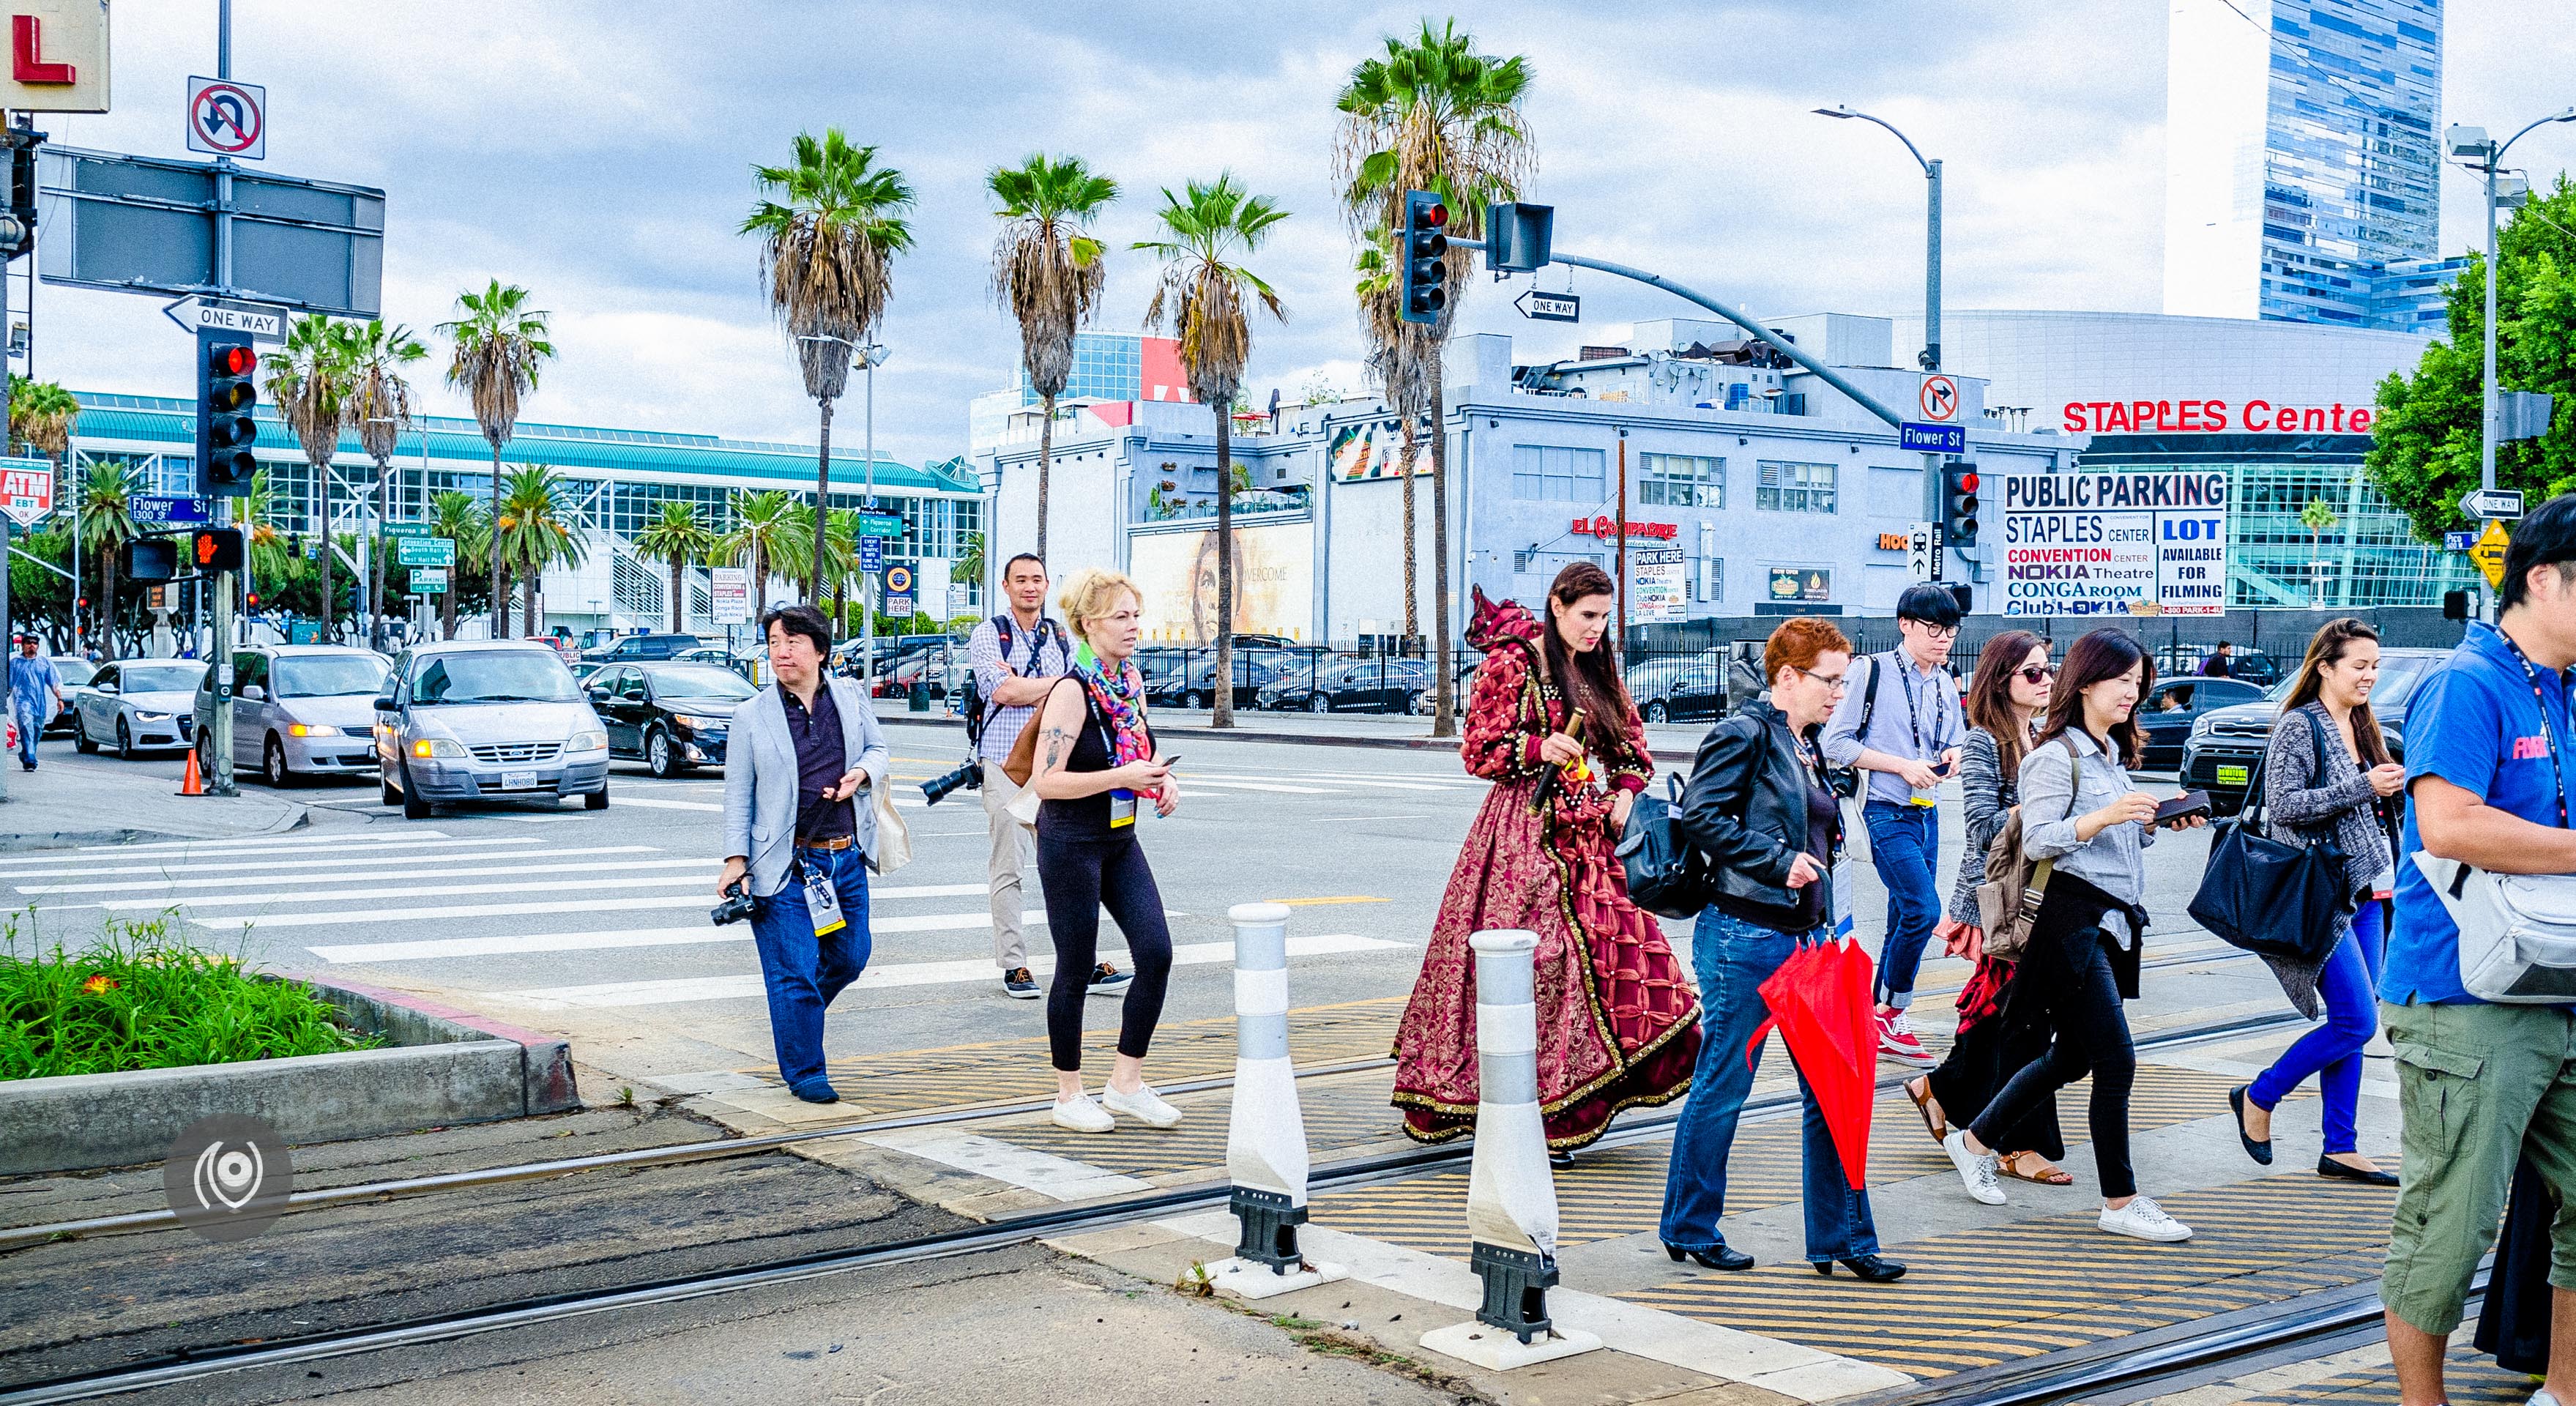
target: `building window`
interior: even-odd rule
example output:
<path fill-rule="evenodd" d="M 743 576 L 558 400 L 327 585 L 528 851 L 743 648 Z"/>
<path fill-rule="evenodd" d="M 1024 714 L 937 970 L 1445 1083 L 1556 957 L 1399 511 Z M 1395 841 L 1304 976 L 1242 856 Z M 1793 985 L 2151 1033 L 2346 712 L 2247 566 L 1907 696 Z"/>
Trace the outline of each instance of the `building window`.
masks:
<path fill-rule="evenodd" d="M 1514 446 L 1513 483 L 1514 498 L 1526 501 L 1567 502 L 1597 505 L 1605 499 L 1605 456 L 1602 450 L 1532 445 Z"/>
<path fill-rule="evenodd" d="M 1514 550 L 1513 559 L 1515 576 L 1534 579 L 1515 583 L 1515 595 L 1527 601 L 1535 601 L 1545 594 L 1559 572 L 1578 561 L 1607 568 L 1601 553 L 1556 551 L 1533 548 Z"/>
<path fill-rule="evenodd" d="M 1724 459 L 1651 453 L 1642 455 L 1640 461 L 1644 476 L 1640 491 L 1640 503 L 1648 505 L 1717 508 L 1724 507 Z"/>
<path fill-rule="evenodd" d="M 1760 510 L 1827 514 L 1836 513 L 1837 465 L 1826 463 L 1801 463 L 1781 461 L 1759 461 L 1756 507 Z"/>

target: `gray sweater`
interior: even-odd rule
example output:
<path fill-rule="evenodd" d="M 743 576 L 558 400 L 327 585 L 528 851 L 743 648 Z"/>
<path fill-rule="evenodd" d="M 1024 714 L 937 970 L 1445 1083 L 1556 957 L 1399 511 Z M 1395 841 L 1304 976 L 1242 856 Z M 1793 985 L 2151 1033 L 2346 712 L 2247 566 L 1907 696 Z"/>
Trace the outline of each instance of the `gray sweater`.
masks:
<path fill-rule="evenodd" d="M 2081 762 L 2071 761 L 2065 745 L 2057 737 L 2027 751 L 2020 769 L 2019 788 L 2024 810 L 2022 831 L 2025 854 L 2034 859 L 2056 858 L 2057 873 L 2076 875 L 2122 903 L 2141 904 L 2144 896 L 2144 848 L 2155 843 L 2154 826 L 2126 821 L 2103 828 L 2090 841 L 2078 838 L 2077 819 L 2136 789 L 2122 764 L 2079 727 L 2060 735 L 2071 740 Z"/>
<path fill-rule="evenodd" d="M 2282 715 L 2274 724 L 2263 765 L 2267 835 L 2276 841 L 2307 847 L 2332 837 L 2344 852 L 2347 893 L 2365 895 L 2373 883 L 2393 872 L 2393 851 L 2376 815 L 2373 791 L 2364 772 L 2322 702 L 2312 702 Z M 2317 986 L 2322 963 L 2300 964 L 2265 955 L 2265 960 L 2300 1013 L 2314 1020 L 2320 1011 Z M 2334 918 L 2340 935 L 2351 932 L 2351 912 L 2343 911 Z"/>
<path fill-rule="evenodd" d="M 1975 928 L 1982 922 L 1975 889 L 1985 881 L 1987 854 L 2018 799 L 2018 777 L 2002 771 L 1998 740 L 1984 728 L 1972 728 L 1960 742 L 1959 780 L 1963 801 L 1964 848 L 1946 914 L 1953 921 Z"/>

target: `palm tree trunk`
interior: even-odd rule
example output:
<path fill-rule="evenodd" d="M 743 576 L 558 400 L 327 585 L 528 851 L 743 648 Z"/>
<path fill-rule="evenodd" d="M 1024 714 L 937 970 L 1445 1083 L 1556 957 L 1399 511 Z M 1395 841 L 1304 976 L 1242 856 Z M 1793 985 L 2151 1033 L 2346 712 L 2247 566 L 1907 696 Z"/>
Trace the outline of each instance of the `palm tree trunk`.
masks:
<path fill-rule="evenodd" d="M 318 585 L 319 589 L 318 621 L 319 643 L 332 643 L 335 615 L 332 588 L 332 564 L 333 546 L 329 505 L 330 478 L 327 463 L 315 466 L 315 502 L 319 523 Z"/>
<path fill-rule="evenodd" d="M 820 605 L 822 598 L 821 583 L 824 564 L 828 519 L 830 435 L 833 406 L 831 400 L 818 400 L 820 412 L 817 482 L 814 505 L 814 539 L 812 545 L 813 553 L 807 581 L 806 600 Z"/>
<path fill-rule="evenodd" d="M 492 528 L 491 570 L 493 585 L 491 638 L 498 640 L 507 637 L 508 602 L 505 585 L 506 577 L 500 521 L 502 501 L 502 462 L 500 441 L 495 439 L 490 441 L 492 449 L 491 495 L 488 505 Z"/>
<path fill-rule="evenodd" d="M 103 645 L 101 652 L 103 659 L 112 661 L 118 658 L 115 609 L 116 593 L 116 544 L 103 543 L 99 553 L 102 579 L 102 589 L 97 616 Z"/>
<path fill-rule="evenodd" d="M 756 624 L 766 613 L 766 587 L 768 576 L 768 566 L 767 555 L 761 543 L 755 540 L 750 551 L 754 596 L 754 619 Z"/>
<path fill-rule="evenodd" d="M 670 577 L 671 633 L 683 633 L 685 600 L 684 596 L 683 557 L 675 553 L 670 560 Z"/>
<path fill-rule="evenodd" d="M 1043 565 L 1047 548 L 1052 432 L 1056 399 L 1054 393 L 1043 397 L 1043 417 L 1041 427 L 1037 493 L 1035 553 Z"/>
<path fill-rule="evenodd" d="M 1399 467 L 1402 507 L 1403 551 L 1403 633 L 1407 649 L 1419 635 L 1414 467 L 1417 453 L 1417 435 L 1412 416 L 1406 415 L 1402 422 L 1402 444 Z"/>
<path fill-rule="evenodd" d="M 538 602 L 542 581 L 543 566 L 531 562 L 531 569 L 523 575 L 521 586 L 522 600 L 522 638 L 535 638 L 539 633 Z"/>
<path fill-rule="evenodd" d="M 1433 349 L 1429 375 L 1430 433 L 1434 566 L 1435 619 L 1433 624 L 1434 712 L 1431 736 L 1441 738 L 1455 736 L 1454 679 L 1450 649 L 1451 591 L 1446 500 L 1447 479 L 1444 376 L 1439 347 Z"/>
<path fill-rule="evenodd" d="M 462 572 L 461 567 L 450 572 L 447 591 L 441 595 L 440 608 L 443 639 L 454 640 L 457 624 L 457 612 L 456 601 L 461 584 Z"/>
<path fill-rule="evenodd" d="M 1218 581 L 1216 667 L 1212 690 L 1213 728 L 1234 727 L 1232 652 L 1234 597 L 1233 544 L 1231 517 L 1230 408 L 1234 394 L 1231 387 L 1215 401 L 1218 487 L 1217 512 L 1217 568 Z"/>

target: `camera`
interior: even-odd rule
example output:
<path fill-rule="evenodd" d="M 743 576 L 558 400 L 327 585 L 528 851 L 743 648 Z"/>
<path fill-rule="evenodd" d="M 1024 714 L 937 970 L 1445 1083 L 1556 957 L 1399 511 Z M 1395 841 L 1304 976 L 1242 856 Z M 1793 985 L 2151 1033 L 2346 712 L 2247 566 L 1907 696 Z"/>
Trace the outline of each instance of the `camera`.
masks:
<path fill-rule="evenodd" d="M 746 879 L 727 892 L 721 902 L 710 910 L 711 922 L 720 926 L 748 920 L 752 916 L 756 902 L 751 893 Z"/>
<path fill-rule="evenodd" d="M 980 789 L 983 784 L 982 763 L 971 758 L 951 770 L 922 783 L 920 787 L 927 804 L 934 805 L 959 789 Z"/>

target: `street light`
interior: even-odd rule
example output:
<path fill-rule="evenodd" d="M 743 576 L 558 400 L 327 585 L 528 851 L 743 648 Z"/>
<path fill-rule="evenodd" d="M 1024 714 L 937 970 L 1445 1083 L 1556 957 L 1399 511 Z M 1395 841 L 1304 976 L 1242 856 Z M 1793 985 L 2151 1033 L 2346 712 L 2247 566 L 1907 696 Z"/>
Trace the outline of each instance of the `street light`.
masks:
<path fill-rule="evenodd" d="M 1833 108 L 1813 108 L 1814 114 L 1839 119 L 1857 119 L 1876 124 L 1897 137 L 1922 168 L 1927 180 L 1926 345 L 1918 358 L 1923 371 L 1940 370 L 1941 321 L 1942 161 L 1925 157 L 1905 133 L 1883 119 L 1839 105 Z"/>
<path fill-rule="evenodd" d="M 848 348 L 866 374 L 863 452 L 865 462 L 861 534 L 864 538 L 864 518 L 874 507 L 873 480 L 873 371 L 890 356 L 883 344 L 869 343 L 863 345 L 844 338 L 823 334 L 801 334 L 796 339 L 801 342 L 833 342 Z M 862 674 L 873 697 L 874 585 L 862 570 Z M 827 504 L 818 500 L 816 508 L 819 523 L 827 511 Z"/>
<path fill-rule="evenodd" d="M 2445 133 L 2448 154 L 2484 174 L 2484 198 L 2486 223 L 2482 394 L 2481 489 L 2495 488 L 2495 457 L 2500 428 L 2500 399 L 2497 376 L 2496 301 L 2500 270 L 2496 213 L 2499 196 L 2497 178 L 2505 152 L 2524 135 L 2548 123 L 2576 122 L 2576 105 L 2532 121 L 2501 144 L 2489 141 L 2484 128 L 2454 125 Z"/>

